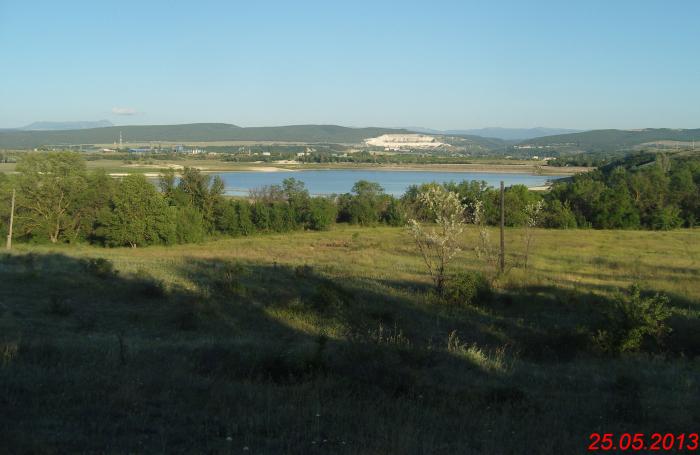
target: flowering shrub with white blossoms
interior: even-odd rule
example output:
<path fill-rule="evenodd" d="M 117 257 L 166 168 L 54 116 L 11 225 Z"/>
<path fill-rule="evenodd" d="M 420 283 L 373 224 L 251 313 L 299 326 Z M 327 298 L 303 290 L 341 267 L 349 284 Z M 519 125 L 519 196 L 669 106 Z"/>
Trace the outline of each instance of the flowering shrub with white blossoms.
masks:
<path fill-rule="evenodd" d="M 435 220 L 435 226 L 428 228 L 414 219 L 408 220 L 408 228 L 413 237 L 426 265 L 437 290 L 440 294 L 444 289 L 446 268 L 449 263 L 457 254 L 460 250 L 458 236 L 463 232 L 465 221 L 464 207 L 456 193 L 449 191 L 438 185 L 431 185 L 418 195 L 418 200 L 428 212 L 430 218 Z"/>

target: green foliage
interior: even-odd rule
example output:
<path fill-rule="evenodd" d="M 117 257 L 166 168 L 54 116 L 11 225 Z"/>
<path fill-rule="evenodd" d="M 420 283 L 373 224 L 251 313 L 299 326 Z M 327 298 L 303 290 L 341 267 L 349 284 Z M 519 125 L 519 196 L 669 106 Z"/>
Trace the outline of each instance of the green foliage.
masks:
<path fill-rule="evenodd" d="M 352 190 L 353 194 L 346 193 L 338 198 L 338 220 L 344 222 L 366 226 L 370 226 L 375 225 L 383 219 L 383 214 L 393 198 L 385 194 L 383 189 L 378 183 L 361 180 L 355 183 Z"/>
<path fill-rule="evenodd" d="M 321 197 L 311 198 L 309 206 L 308 223 L 309 229 L 316 230 L 328 230 L 335 221 L 337 216 L 337 208 L 335 204 L 331 199 Z"/>
<path fill-rule="evenodd" d="M 504 200 L 504 206 L 506 226 L 526 226 L 528 221 L 527 212 L 527 207 L 534 204 L 542 198 L 538 193 L 530 191 L 525 185 L 513 185 L 505 189 Z M 500 213 L 497 213 L 495 219 L 489 220 L 493 225 L 498 224 L 500 217 Z M 496 198 L 500 197 L 499 192 L 494 190 L 490 193 Z M 495 199 L 492 203 L 492 207 L 498 207 L 499 203 Z"/>
<path fill-rule="evenodd" d="M 297 180 L 293 178 L 288 178 L 282 181 L 282 193 L 291 210 L 293 216 L 294 224 L 301 226 L 307 226 L 310 222 L 310 209 L 311 199 L 308 190 L 306 190 L 305 185 L 302 181 Z"/>
<path fill-rule="evenodd" d="M 401 226 L 405 225 L 407 221 L 407 217 L 405 212 L 400 201 L 394 198 L 391 198 L 388 203 L 385 210 L 381 215 L 382 222 L 390 226 Z"/>
<path fill-rule="evenodd" d="M 576 220 L 576 224 L 581 227 L 589 226 L 605 229 L 633 229 L 641 227 L 664 230 L 693 225 L 700 216 L 700 162 L 695 158 L 688 159 L 676 158 L 672 159 L 664 155 L 633 155 L 596 171 L 574 176 L 568 181 L 556 183 L 547 197 L 548 207 L 546 218 L 552 227 L 560 223 L 563 214 L 562 209 L 568 205 Z"/>
<path fill-rule="evenodd" d="M 270 203 L 262 202 L 255 202 L 251 208 L 251 218 L 253 223 L 258 231 L 267 232 L 271 230 L 271 212 L 272 212 Z"/>
<path fill-rule="evenodd" d="M 238 228 L 237 233 L 241 235 L 249 235 L 253 234 L 256 230 L 256 226 L 253 222 L 252 213 L 250 204 L 246 201 L 235 201 L 238 223 Z"/>
<path fill-rule="evenodd" d="M 87 187 L 85 164 L 79 154 L 68 152 L 51 152 L 49 153 L 29 153 L 23 156 L 16 169 L 20 174 L 18 179 L 17 216 L 18 231 L 31 238 L 44 238 L 56 243 L 67 235 L 72 235 L 77 228 L 75 215 L 80 206 L 79 201 Z"/>
<path fill-rule="evenodd" d="M 173 243 L 176 238 L 176 228 L 173 215 L 162 196 L 157 192 L 156 188 L 141 175 L 130 175 L 123 178 L 111 201 L 112 210 L 103 216 L 100 232 L 108 246 L 142 246 L 154 244 L 164 244 Z"/>
<path fill-rule="evenodd" d="M 236 236 L 241 234 L 241 229 L 239 223 L 237 202 L 233 200 L 228 200 L 221 198 L 216 204 L 214 208 L 215 230 L 229 236 Z"/>
<path fill-rule="evenodd" d="M 668 230 L 682 227 L 684 221 L 681 215 L 681 211 L 677 206 L 672 205 L 668 206 L 656 208 L 652 213 L 649 223 L 651 228 L 657 230 Z M 692 225 L 693 221 L 690 219 L 687 220 L 688 225 Z"/>
<path fill-rule="evenodd" d="M 631 286 L 627 294 L 617 294 L 613 307 L 608 316 L 610 328 L 598 332 L 594 339 L 599 348 L 604 352 L 611 353 L 636 352 L 646 347 L 650 349 L 661 346 L 665 337 L 669 334 L 671 330 L 666 323 L 671 314 L 669 307 L 669 297 L 660 294 L 656 294 L 650 297 L 643 297 L 639 286 L 635 284 Z"/>
<path fill-rule="evenodd" d="M 203 241 L 206 236 L 206 232 L 205 221 L 201 212 L 193 206 L 184 206 L 180 207 L 172 207 L 175 213 L 175 232 L 177 243 L 197 243 Z"/>
<path fill-rule="evenodd" d="M 205 227 L 207 231 L 211 231 L 215 223 L 215 208 L 219 202 L 224 192 L 224 183 L 220 177 L 203 174 L 200 170 L 195 168 L 185 167 L 183 171 L 173 197 L 175 203 L 179 205 L 185 205 L 177 202 L 183 200 L 187 203 L 201 212 Z M 168 175 L 163 179 L 161 179 L 161 187 L 168 187 L 170 183 L 170 176 Z"/>
<path fill-rule="evenodd" d="M 104 214 L 110 210 L 110 203 L 116 192 L 118 187 L 118 182 L 103 171 L 97 171 L 87 174 L 86 179 L 87 186 L 77 199 L 74 219 L 76 228 L 73 234 L 76 239 L 99 243 L 103 241 L 98 232 L 99 225 L 99 221 Z"/>
<path fill-rule="evenodd" d="M 548 228 L 571 229 L 576 228 L 577 226 L 576 218 L 571 210 L 568 200 L 563 203 L 557 199 L 552 199 L 547 205 L 544 215 L 543 226 Z"/>
<path fill-rule="evenodd" d="M 482 304 L 491 300 L 493 295 L 491 283 L 481 272 L 467 271 L 451 275 L 447 280 L 443 295 L 444 300 L 450 304 L 459 305 L 465 305 Z"/>

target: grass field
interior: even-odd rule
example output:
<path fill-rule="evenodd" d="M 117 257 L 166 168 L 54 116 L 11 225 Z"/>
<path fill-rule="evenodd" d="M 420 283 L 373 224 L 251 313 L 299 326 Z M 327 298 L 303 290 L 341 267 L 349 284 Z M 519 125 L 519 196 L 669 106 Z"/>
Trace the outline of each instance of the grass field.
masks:
<path fill-rule="evenodd" d="M 553 454 L 585 453 L 590 433 L 698 432 L 700 406 L 700 229 L 663 232 L 625 231 L 538 231 L 527 269 L 513 266 L 522 263 L 523 230 L 507 230 L 508 273 L 494 281 L 494 297 L 468 306 L 446 305 L 432 294 L 421 260 L 404 230 L 396 228 L 354 228 L 340 225 L 330 232 L 259 236 L 174 247 L 107 249 L 84 246 L 18 245 L 15 251 L 0 258 L 0 453 L 404 453 L 532 453 Z M 636 281 L 646 293 L 662 292 L 670 297 L 672 331 L 661 350 L 611 357 L 597 352 L 590 338 L 605 322 L 614 296 Z M 453 269 L 492 271 L 472 252 L 477 233 L 472 229 L 464 234 L 464 248 Z M 95 258 L 109 259 L 116 272 Z"/>

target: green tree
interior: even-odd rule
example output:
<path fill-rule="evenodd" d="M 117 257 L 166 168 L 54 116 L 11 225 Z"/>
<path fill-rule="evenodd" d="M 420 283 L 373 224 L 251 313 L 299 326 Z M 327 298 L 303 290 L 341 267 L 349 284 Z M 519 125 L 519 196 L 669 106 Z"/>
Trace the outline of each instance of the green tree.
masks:
<path fill-rule="evenodd" d="M 76 199 L 76 207 L 73 214 L 73 221 L 76 228 L 72 233 L 75 239 L 86 240 L 90 242 L 101 242 L 105 241 L 97 233 L 99 222 L 105 212 L 110 210 L 110 203 L 118 186 L 117 181 L 101 170 L 98 170 L 87 174 L 86 179 L 87 184 L 85 189 Z"/>
<path fill-rule="evenodd" d="M 337 216 L 337 207 L 333 201 L 324 197 L 316 197 L 310 199 L 310 207 L 309 212 L 308 227 L 313 230 L 328 230 L 335 221 Z"/>
<path fill-rule="evenodd" d="M 227 235 L 235 236 L 240 234 L 240 229 L 238 216 L 237 203 L 231 200 L 222 199 L 215 205 L 214 214 L 215 212 L 215 229 L 219 232 L 223 233 Z"/>
<path fill-rule="evenodd" d="M 386 200 L 383 188 L 378 183 L 361 180 L 354 184 L 352 190 L 354 194 L 345 195 L 339 199 L 340 205 L 340 213 L 339 218 L 352 224 L 369 225 L 375 225 L 380 219 L 382 208 L 382 203 Z"/>
<path fill-rule="evenodd" d="M 206 235 L 205 223 L 201 212 L 197 209 L 191 206 L 170 207 L 175 213 L 175 235 L 178 243 L 184 244 L 187 243 L 196 243 L 201 242 L 205 239 Z"/>
<path fill-rule="evenodd" d="M 77 227 L 74 215 L 78 208 L 78 202 L 87 186 L 85 162 L 79 154 L 70 152 L 51 152 L 47 153 L 27 153 L 19 162 L 16 169 L 19 173 L 18 183 L 17 214 L 18 224 L 27 236 L 47 236 L 52 243 L 57 243 L 67 231 L 72 233 Z"/>
<path fill-rule="evenodd" d="M 552 228 L 569 229 L 576 228 L 576 218 L 570 208 L 568 200 L 563 203 L 557 199 L 552 199 L 547 204 L 543 216 L 543 225 L 548 228 Z"/>
<path fill-rule="evenodd" d="M 185 167 L 182 172 L 177 188 L 179 192 L 183 195 L 187 203 L 201 211 L 207 230 L 212 230 L 215 225 L 214 214 L 214 210 L 217 203 L 224 193 L 224 184 L 222 179 L 218 176 L 212 176 L 204 174 L 198 169 L 189 167 Z M 180 199 L 176 196 L 176 200 Z"/>
<path fill-rule="evenodd" d="M 252 212 L 250 203 L 246 201 L 237 201 L 236 204 L 238 223 L 238 232 L 242 235 L 250 235 L 254 233 L 256 229 L 252 217 Z"/>
<path fill-rule="evenodd" d="M 112 210 L 103 216 L 100 232 L 109 246 L 129 246 L 134 247 L 155 244 L 165 244 L 172 243 L 176 238 L 175 216 L 163 197 L 151 183 L 143 175 L 130 175 L 123 178 L 118 187 L 111 201 Z"/>

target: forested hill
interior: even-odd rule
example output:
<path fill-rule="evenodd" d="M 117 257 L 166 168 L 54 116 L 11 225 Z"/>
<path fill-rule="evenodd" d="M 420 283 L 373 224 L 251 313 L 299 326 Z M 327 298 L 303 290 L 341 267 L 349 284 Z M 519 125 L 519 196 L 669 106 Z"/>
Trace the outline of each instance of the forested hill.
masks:
<path fill-rule="evenodd" d="M 537 138 L 524 141 L 520 144 L 539 146 L 572 146 L 584 151 L 612 151 L 636 146 L 647 143 L 666 141 L 680 141 L 685 142 L 700 141 L 700 129 L 679 129 L 651 128 L 639 130 L 621 130 L 613 129 L 595 130 L 577 133 L 563 134 Z"/>
<path fill-rule="evenodd" d="M 32 148 L 45 145 L 88 144 L 110 144 L 118 141 L 121 132 L 124 142 L 164 141 L 173 142 L 236 141 L 273 141 L 318 143 L 322 142 L 333 143 L 359 143 L 368 138 L 391 133 L 407 133 L 407 130 L 380 128 L 352 128 L 333 125 L 301 125 L 270 127 L 240 127 L 235 125 L 220 123 L 194 123 L 196 124 L 166 125 L 117 126 L 111 127 L 56 131 L 30 131 L 8 130 L 0 131 L 0 148 Z"/>

